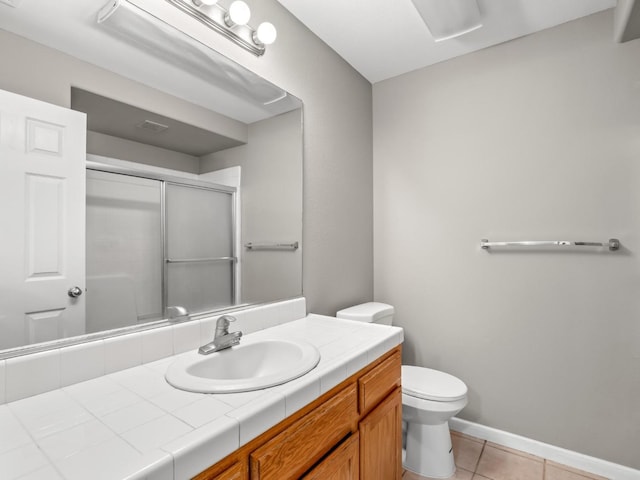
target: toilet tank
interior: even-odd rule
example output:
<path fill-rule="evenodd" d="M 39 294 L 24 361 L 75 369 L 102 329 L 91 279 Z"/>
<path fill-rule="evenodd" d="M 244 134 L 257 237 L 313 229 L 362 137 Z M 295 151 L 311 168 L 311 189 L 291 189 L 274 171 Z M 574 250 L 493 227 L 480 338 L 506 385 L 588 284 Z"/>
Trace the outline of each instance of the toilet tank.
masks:
<path fill-rule="evenodd" d="M 392 324 L 394 312 L 394 307 L 387 304 L 376 302 L 369 302 L 367 303 L 361 304 L 341 310 L 336 313 L 337 318 L 388 325 Z"/>

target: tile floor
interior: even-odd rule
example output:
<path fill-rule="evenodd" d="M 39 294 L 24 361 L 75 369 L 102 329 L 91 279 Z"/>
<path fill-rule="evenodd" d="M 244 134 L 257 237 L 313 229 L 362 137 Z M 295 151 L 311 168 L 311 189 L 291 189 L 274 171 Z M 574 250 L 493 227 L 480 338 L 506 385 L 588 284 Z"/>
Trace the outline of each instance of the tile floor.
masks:
<path fill-rule="evenodd" d="M 532 455 L 495 444 L 456 432 L 452 432 L 452 439 L 455 461 L 457 468 L 456 474 L 451 479 L 456 480 L 596 480 L 605 480 L 604 478 L 566 466 Z M 405 470 L 402 480 L 421 480 L 426 478 Z"/>

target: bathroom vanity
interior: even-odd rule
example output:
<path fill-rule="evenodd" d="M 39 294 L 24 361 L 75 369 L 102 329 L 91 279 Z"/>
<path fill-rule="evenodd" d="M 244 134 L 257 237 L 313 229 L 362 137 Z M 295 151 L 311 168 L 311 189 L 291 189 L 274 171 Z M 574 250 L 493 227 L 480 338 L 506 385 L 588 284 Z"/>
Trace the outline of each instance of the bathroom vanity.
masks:
<path fill-rule="evenodd" d="M 236 480 L 251 479 L 268 480 L 303 479 L 385 480 L 400 479 L 402 475 L 401 440 L 401 356 L 400 347 L 396 347 L 298 412 L 197 476 L 198 480 Z"/>
<path fill-rule="evenodd" d="M 216 317 L 149 331 L 149 348 L 158 348 L 164 341 L 173 339 L 175 354 L 77 383 L 63 383 L 55 389 L 16 400 L 15 379 L 39 378 L 37 372 L 54 362 L 60 362 L 62 378 L 68 376 L 67 368 L 87 368 L 93 359 L 104 361 L 110 357 L 104 341 L 38 354 L 31 358 L 5 360 L 7 404 L 0 407 L 0 478 L 16 479 L 27 474 L 49 479 L 124 479 L 185 480 L 190 478 L 228 480 L 307 478 L 312 479 L 399 479 L 401 474 L 401 435 L 400 350 L 403 339 L 402 328 L 348 321 L 313 314 L 286 318 L 286 310 L 305 303 L 296 300 L 238 312 L 235 327 L 246 332 L 243 341 L 278 339 L 299 340 L 313 345 L 320 351 L 320 363 L 310 372 L 286 383 L 261 390 L 226 394 L 190 393 L 170 386 L 164 378 L 169 366 L 211 339 Z M 117 355 L 124 361 L 133 338 L 118 341 Z M 193 333 L 189 348 L 183 348 L 189 331 Z M 142 338 L 144 360 L 147 339 Z"/>

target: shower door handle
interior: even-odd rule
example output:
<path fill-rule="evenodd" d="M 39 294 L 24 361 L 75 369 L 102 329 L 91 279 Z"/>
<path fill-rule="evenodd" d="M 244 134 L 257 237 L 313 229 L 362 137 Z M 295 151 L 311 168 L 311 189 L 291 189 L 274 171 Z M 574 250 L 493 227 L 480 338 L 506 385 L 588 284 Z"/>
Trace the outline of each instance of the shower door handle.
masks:
<path fill-rule="evenodd" d="M 83 292 L 81 288 L 77 286 L 73 286 L 75 287 L 71 287 L 68 291 L 68 296 L 72 298 L 76 298 L 82 295 Z"/>

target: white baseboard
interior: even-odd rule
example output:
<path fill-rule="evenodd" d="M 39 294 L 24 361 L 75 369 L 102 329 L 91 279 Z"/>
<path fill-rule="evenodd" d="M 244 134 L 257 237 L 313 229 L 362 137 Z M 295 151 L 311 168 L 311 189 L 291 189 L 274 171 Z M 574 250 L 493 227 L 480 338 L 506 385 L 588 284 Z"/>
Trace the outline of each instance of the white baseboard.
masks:
<path fill-rule="evenodd" d="M 552 461 L 614 480 L 640 480 L 640 470 L 635 469 L 558 447 L 521 436 L 468 421 L 454 417 L 449 421 L 450 429 L 462 433 L 507 447 L 515 449 L 547 459 Z"/>

